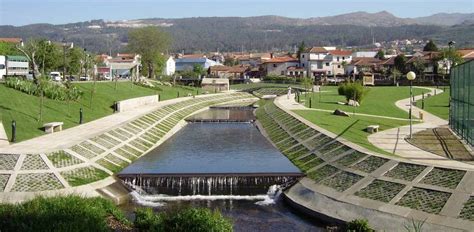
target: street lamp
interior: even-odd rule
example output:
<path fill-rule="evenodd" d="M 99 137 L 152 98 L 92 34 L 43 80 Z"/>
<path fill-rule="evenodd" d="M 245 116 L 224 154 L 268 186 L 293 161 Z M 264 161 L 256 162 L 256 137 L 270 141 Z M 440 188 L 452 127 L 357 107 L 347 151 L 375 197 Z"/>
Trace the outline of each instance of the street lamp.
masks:
<path fill-rule="evenodd" d="M 63 50 L 63 77 L 66 78 L 66 49 L 69 47 L 71 50 L 73 47 L 73 43 L 68 44 L 68 41 L 67 43 L 66 38 L 63 38 L 62 42 Z"/>
<path fill-rule="evenodd" d="M 410 103 L 409 114 L 410 128 L 410 132 L 409 136 L 410 140 L 412 137 L 412 106 L 413 104 L 412 99 L 413 101 L 412 95 L 413 97 L 412 88 L 412 83 L 414 79 L 415 81 L 416 75 L 413 71 L 411 71 L 407 73 L 406 76 L 410 83 Z"/>

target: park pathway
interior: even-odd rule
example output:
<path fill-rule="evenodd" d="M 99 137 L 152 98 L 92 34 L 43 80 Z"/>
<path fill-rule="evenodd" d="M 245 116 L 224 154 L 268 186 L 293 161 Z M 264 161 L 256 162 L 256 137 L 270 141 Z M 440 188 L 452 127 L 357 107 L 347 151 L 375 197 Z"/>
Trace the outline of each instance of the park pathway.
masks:
<path fill-rule="evenodd" d="M 9 144 L 8 138 L 4 129 L 2 121 L 0 121 L 0 147 L 4 146 L 8 146 Z"/>
<path fill-rule="evenodd" d="M 368 138 L 369 142 L 382 149 L 388 152 L 404 158 L 430 165 L 442 165 L 455 168 L 473 169 L 473 165 L 468 163 L 461 162 L 442 157 L 427 151 L 425 151 L 409 143 L 405 140 L 410 134 L 409 125 L 382 131 L 371 135 Z M 412 110 L 412 115 L 417 118 L 421 112 L 423 115 L 423 123 L 413 124 L 413 134 L 430 128 L 434 128 L 448 124 L 448 121 L 440 118 L 413 105 Z M 408 113 L 410 104 L 410 98 L 400 100 L 395 103 L 397 107 Z M 442 90 L 438 89 L 423 87 L 425 89 L 430 90 L 429 94 L 433 95 L 442 93 Z M 415 101 L 421 100 L 422 96 L 415 96 Z"/>

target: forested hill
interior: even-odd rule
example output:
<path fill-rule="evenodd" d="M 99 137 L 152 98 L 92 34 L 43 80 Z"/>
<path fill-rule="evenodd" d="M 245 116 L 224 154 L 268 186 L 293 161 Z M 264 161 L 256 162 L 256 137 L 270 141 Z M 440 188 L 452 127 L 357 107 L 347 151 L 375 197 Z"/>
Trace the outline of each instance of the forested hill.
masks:
<path fill-rule="evenodd" d="M 372 13 L 356 12 L 337 16 L 303 19 L 299 19 L 276 16 L 244 17 L 209 17 L 174 19 L 147 19 L 107 22 L 102 20 L 96 20 L 62 25 L 36 24 L 17 27 L 11 26 L 0 26 L 0 37 L 20 37 L 26 39 L 33 37 L 43 37 L 51 40 L 60 41 L 64 38 L 86 48 L 91 51 L 115 53 L 123 49 L 127 42 L 127 35 L 129 28 L 151 25 L 158 26 L 169 32 L 173 37 L 174 41 L 172 50 L 189 52 L 208 51 L 272 50 L 291 50 L 294 46 L 302 41 L 309 45 L 363 46 L 371 43 L 373 38 L 377 41 L 389 41 L 399 39 L 434 39 L 436 43 L 444 44 L 451 40 L 455 40 L 458 46 L 474 46 L 474 27 L 473 14 L 455 14 L 437 15 L 416 19 L 398 18 L 387 12 Z M 426 21 L 441 22 L 443 17 L 449 17 L 451 25 L 427 25 Z"/>

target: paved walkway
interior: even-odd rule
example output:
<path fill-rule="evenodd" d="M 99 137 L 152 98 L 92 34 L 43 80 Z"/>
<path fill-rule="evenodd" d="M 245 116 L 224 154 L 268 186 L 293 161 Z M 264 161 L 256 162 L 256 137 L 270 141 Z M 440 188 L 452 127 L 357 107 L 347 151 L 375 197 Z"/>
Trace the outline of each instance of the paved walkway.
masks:
<path fill-rule="evenodd" d="M 455 168 L 473 169 L 474 167 L 472 164 L 451 160 L 423 150 L 417 147 L 412 145 L 405 140 L 409 135 L 410 131 L 409 126 L 404 126 L 402 127 L 386 130 L 373 134 L 368 137 L 369 141 L 376 146 L 388 152 L 407 159 L 420 162 L 431 165 L 442 165 Z M 417 117 L 421 111 L 423 114 L 423 123 L 413 124 L 413 129 L 412 133 L 416 133 L 430 128 L 434 128 L 448 124 L 449 122 L 417 107 L 413 106 L 412 109 L 412 115 Z M 396 106 L 408 113 L 409 112 L 410 98 L 395 102 Z M 430 91 L 433 96 L 436 90 L 433 88 L 423 88 Z M 422 99 L 421 95 L 415 97 L 415 101 Z M 444 92 L 437 88 L 436 93 L 437 94 Z"/>
<path fill-rule="evenodd" d="M 2 121 L 0 121 L 0 147 L 9 145 L 9 142 L 8 137 L 5 130 L 4 129 Z"/>

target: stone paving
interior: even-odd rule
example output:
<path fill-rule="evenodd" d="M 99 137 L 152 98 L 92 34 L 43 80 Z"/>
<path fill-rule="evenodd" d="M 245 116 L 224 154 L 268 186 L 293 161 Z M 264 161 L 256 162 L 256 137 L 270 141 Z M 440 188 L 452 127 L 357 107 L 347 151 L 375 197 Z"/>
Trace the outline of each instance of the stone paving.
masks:
<path fill-rule="evenodd" d="M 264 132 L 283 153 L 296 165 L 308 175 L 300 183 L 308 189 L 336 200 L 368 209 L 376 210 L 380 213 L 395 214 L 403 218 L 411 218 L 435 225 L 468 230 L 474 228 L 474 221 L 472 217 L 474 210 L 472 200 L 474 196 L 474 168 L 465 169 L 464 166 L 453 168 L 443 165 L 433 165 L 429 163 L 414 162 L 397 157 L 388 157 L 374 153 L 362 147 L 356 145 L 342 138 L 333 139 L 336 135 L 313 124 L 288 109 L 294 107 L 288 104 L 288 99 L 284 96 L 276 99 L 274 103 L 268 103 L 257 111 L 257 116 L 263 127 Z M 321 161 L 307 167 L 310 154 Z M 293 133 L 290 129 L 297 127 L 306 132 Z M 312 137 L 300 138 L 302 134 L 312 134 Z M 356 218 L 338 218 L 342 220 L 351 220 Z M 325 209 L 317 208 L 316 211 L 325 211 Z M 310 199 L 300 196 L 306 201 Z"/>
<path fill-rule="evenodd" d="M 226 93 L 199 96 L 194 98 L 190 97 L 161 102 L 154 106 L 147 106 L 132 113 L 128 112 L 119 113 L 76 127 L 16 144 L 0 147 L 0 200 L 21 200 L 25 193 L 29 192 L 33 195 L 45 191 L 57 190 L 61 191 L 103 180 L 121 170 L 135 160 L 157 146 L 174 133 L 173 129 L 183 122 L 185 117 L 212 105 L 237 101 L 256 100 L 253 96 L 247 93 Z M 23 193 L 16 197 L 15 193 Z"/>

